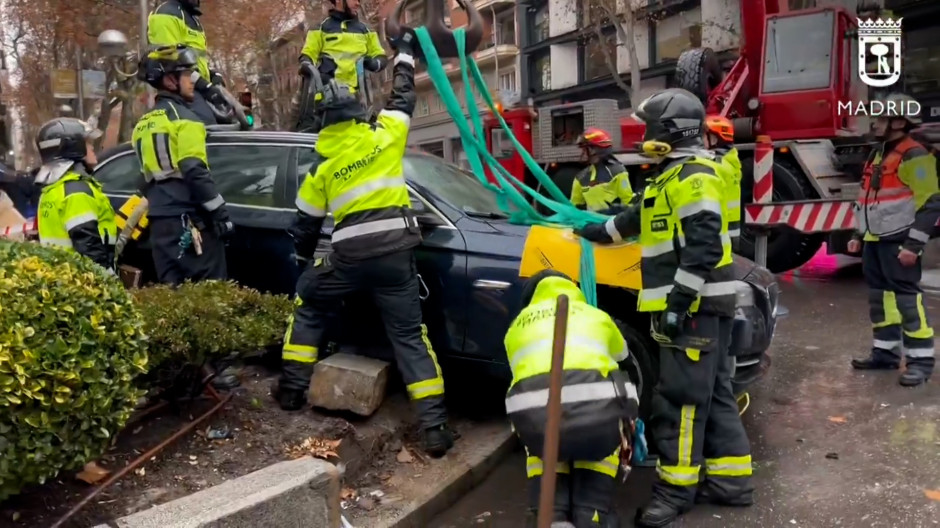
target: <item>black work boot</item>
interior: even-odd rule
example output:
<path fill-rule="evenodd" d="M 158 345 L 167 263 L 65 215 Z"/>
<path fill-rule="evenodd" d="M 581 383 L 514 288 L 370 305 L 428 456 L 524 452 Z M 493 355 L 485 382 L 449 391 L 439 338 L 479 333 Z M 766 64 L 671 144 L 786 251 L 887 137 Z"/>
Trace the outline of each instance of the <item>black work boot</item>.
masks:
<path fill-rule="evenodd" d="M 655 497 L 643 508 L 637 511 L 635 522 L 638 526 L 646 528 L 659 528 L 667 526 L 677 519 L 682 512 L 676 507 L 660 498 Z"/>
<path fill-rule="evenodd" d="M 301 409 L 307 404 L 306 391 L 295 389 L 282 389 L 277 381 L 272 387 L 272 395 L 278 403 L 282 410 L 289 411 L 296 411 Z"/>
<path fill-rule="evenodd" d="M 452 432 L 446 424 L 442 424 L 424 430 L 424 435 L 425 451 L 434 458 L 439 458 L 445 455 L 448 450 L 454 445 L 454 437 Z"/>
<path fill-rule="evenodd" d="M 929 380 L 930 374 L 929 374 L 922 370 L 917 368 L 908 368 L 899 378 L 899 385 L 907 387 L 914 387 L 922 384 Z"/>
<path fill-rule="evenodd" d="M 698 504 L 710 504 L 723 506 L 742 507 L 752 506 L 753 502 L 753 493 L 749 491 L 734 497 L 725 497 L 711 490 L 708 485 L 699 485 L 694 502 Z"/>
<path fill-rule="evenodd" d="M 895 360 L 883 359 L 875 355 L 872 355 L 867 358 L 861 359 L 852 359 L 851 362 L 852 367 L 857 370 L 895 370 L 899 368 L 900 360 Z"/>

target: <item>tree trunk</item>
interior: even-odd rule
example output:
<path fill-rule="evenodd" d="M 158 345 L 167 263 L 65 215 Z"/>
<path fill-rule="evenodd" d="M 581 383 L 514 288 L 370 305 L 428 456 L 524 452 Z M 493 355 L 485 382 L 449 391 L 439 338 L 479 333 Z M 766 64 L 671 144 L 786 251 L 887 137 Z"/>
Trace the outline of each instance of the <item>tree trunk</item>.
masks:
<path fill-rule="evenodd" d="M 615 81 L 619 87 L 625 91 L 630 99 L 630 105 L 634 105 L 634 94 L 639 94 L 641 87 L 641 69 L 636 48 L 636 41 L 634 24 L 635 20 L 634 9 L 630 0 L 623 0 L 625 10 L 623 16 L 619 16 L 608 6 L 603 3 L 598 3 L 598 7 L 604 11 L 605 18 L 613 22 L 618 42 L 627 50 L 631 76 L 629 86 L 623 81 L 616 64 L 611 68 Z M 606 60 L 610 54 L 607 49 L 603 48 Z M 601 34 L 600 25 L 598 25 L 597 32 L 599 39 Z M 612 64 L 608 59 L 608 67 Z"/>

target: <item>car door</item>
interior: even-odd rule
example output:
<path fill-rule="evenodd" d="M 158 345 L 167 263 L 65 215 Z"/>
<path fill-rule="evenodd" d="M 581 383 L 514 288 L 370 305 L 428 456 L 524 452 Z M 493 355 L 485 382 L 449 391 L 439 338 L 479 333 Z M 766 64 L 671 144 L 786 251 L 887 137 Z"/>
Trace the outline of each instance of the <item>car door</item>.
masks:
<path fill-rule="evenodd" d="M 465 333 L 467 315 L 466 304 L 466 288 L 461 286 L 466 274 L 466 245 L 461 234 L 447 217 L 413 189 L 409 189 L 412 205 L 421 226 L 423 241 L 416 251 L 417 266 L 420 277 L 420 290 L 424 320 L 435 348 L 461 354 Z M 321 158 L 313 149 L 300 148 L 297 153 L 296 170 L 292 171 L 297 177 L 297 188 L 301 184 L 305 175 L 316 167 Z M 366 320 L 378 325 L 376 310 L 369 299 L 357 298 L 353 309 L 348 310 L 345 318 L 354 317 L 360 321 Z M 329 252 L 329 235 L 332 231 L 332 216 L 324 224 L 323 235 L 318 244 L 317 256 Z M 406 159 L 405 168 L 406 180 L 409 167 Z"/>
<path fill-rule="evenodd" d="M 226 201 L 229 212 L 236 230 L 227 242 L 227 261 L 229 277 L 244 285 L 263 291 L 292 294 L 296 283 L 292 279 L 296 267 L 293 255 L 293 243 L 287 232 L 294 215 L 293 200 L 288 200 L 286 192 L 288 163 L 293 145 L 285 144 L 249 142 L 222 142 L 214 143 L 210 140 L 207 151 L 210 169 L 218 190 Z"/>

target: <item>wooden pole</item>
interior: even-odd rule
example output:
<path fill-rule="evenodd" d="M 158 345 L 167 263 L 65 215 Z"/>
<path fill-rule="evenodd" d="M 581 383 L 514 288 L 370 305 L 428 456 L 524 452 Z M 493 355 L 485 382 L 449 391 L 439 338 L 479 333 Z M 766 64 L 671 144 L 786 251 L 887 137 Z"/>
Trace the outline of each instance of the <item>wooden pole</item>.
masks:
<path fill-rule="evenodd" d="M 540 497 L 537 521 L 538 528 L 551 528 L 554 509 L 554 499 L 557 477 L 556 473 L 560 436 L 561 406 L 561 394 L 569 300 L 566 295 L 560 295 L 557 300 L 552 355 L 545 435 L 542 457 L 543 469 L 540 486 Z"/>

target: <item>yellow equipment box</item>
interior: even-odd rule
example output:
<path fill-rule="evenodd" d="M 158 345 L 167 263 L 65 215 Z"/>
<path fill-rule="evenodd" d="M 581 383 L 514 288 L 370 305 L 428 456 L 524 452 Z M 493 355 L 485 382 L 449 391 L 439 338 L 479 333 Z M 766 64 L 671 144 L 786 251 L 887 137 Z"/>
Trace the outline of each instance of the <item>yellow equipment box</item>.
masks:
<path fill-rule="evenodd" d="M 546 268 L 554 269 L 580 281 L 581 240 L 570 228 L 540 226 L 536 225 L 531 228 L 527 237 L 520 267 L 520 277 L 529 277 Z M 637 290 L 641 289 L 641 275 L 640 271 L 641 249 L 637 243 L 625 241 L 620 243 L 607 245 L 594 244 L 594 258 L 597 284 Z"/>
<path fill-rule="evenodd" d="M 116 211 L 115 222 L 119 232 L 123 230 L 126 224 L 128 219 L 133 213 L 135 209 L 142 200 L 142 196 L 138 194 L 134 194 Z M 133 240 L 139 240 L 143 232 L 149 225 L 149 219 L 145 213 L 134 228 L 130 238 Z"/>

